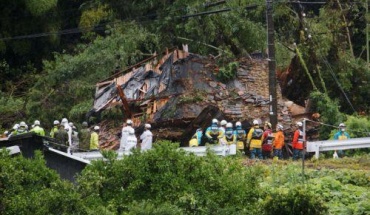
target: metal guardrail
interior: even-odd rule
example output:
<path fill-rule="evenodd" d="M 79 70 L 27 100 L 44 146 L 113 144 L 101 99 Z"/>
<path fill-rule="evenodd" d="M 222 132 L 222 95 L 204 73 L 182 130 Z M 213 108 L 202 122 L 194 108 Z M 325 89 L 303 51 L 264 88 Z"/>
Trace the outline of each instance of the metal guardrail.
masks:
<path fill-rule="evenodd" d="M 5 149 L 9 150 L 9 154 L 11 155 L 20 154 L 21 152 L 20 147 L 18 146 L 12 146 L 8 147 Z"/>
<path fill-rule="evenodd" d="M 207 146 L 189 147 L 182 147 L 178 149 L 180 150 L 184 150 L 188 152 L 193 153 L 198 156 L 205 156 L 207 153 L 207 149 L 211 150 L 213 152 L 217 155 L 224 156 L 231 155 L 235 155 L 236 153 L 236 144 L 233 144 L 229 145 L 215 145 Z"/>
<path fill-rule="evenodd" d="M 370 148 L 370 137 L 365 137 L 367 138 L 355 138 L 344 140 L 329 140 L 323 141 L 307 142 L 306 152 L 315 152 L 315 157 L 319 159 L 319 152 L 322 151 L 346 150 L 350 149 L 369 148 Z"/>
<path fill-rule="evenodd" d="M 193 153 L 198 156 L 204 156 L 207 154 L 207 150 L 211 151 L 217 155 L 223 156 L 234 155 L 236 154 L 236 146 L 237 145 L 234 144 L 230 145 L 218 145 L 210 146 L 188 147 L 183 147 L 179 148 L 179 150 L 183 150 L 189 152 L 189 153 Z M 52 152 L 84 163 L 89 164 L 90 164 L 92 160 L 97 160 L 104 159 L 103 156 L 100 151 L 80 152 L 68 153 L 70 152 L 64 152 L 53 148 L 49 146 L 50 147 L 46 147 L 46 150 L 48 150 Z M 118 157 L 116 158 L 120 159 L 123 157 L 131 154 L 131 151 L 118 151 Z"/>

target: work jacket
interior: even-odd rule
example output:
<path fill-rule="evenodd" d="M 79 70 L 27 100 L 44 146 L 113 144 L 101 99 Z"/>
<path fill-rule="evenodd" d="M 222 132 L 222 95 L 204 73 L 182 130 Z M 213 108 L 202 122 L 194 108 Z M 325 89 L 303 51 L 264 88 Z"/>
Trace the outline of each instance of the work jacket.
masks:
<path fill-rule="evenodd" d="M 247 139 L 247 143 L 250 144 L 250 149 L 257 148 L 261 148 L 261 147 L 263 140 L 263 130 L 258 126 L 254 126 L 256 127 L 251 128 L 249 132 L 248 131 Z"/>
<path fill-rule="evenodd" d="M 303 131 L 302 131 L 299 129 L 297 129 L 294 133 L 293 139 L 292 143 L 293 149 L 297 149 L 302 150 L 304 148 L 303 143 L 304 139 L 303 138 Z"/>
<path fill-rule="evenodd" d="M 45 132 L 44 129 L 37 125 L 29 131 L 33 132 L 36 133 L 36 134 L 41 136 L 45 136 Z"/>
<path fill-rule="evenodd" d="M 93 131 L 91 134 L 90 141 L 90 150 L 95 150 L 99 149 L 99 136 L 97 132 Z"/>
<path fill-rule="evenodd" d="M 278 131 L 275 135 L 275 137 L 273 143 L 274 149 L 282 149 L 282 147 L 286 144 L 284 143 L 285 137 L 283 131 Z"/>

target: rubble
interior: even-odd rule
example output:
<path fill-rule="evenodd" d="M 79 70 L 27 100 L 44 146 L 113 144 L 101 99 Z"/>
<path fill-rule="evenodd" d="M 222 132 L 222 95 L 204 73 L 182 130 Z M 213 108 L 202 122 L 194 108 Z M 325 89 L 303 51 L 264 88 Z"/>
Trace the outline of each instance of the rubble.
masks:
<path fill-rule="evenodd" d="M 269 109 L 268 64 L 267 60 L 244 58 L 237 59 L 239 65 L 234 79 L 222 84 L 216 77 L 219 67 L 215 59 L 194 54 L 176 49 L 149 58 L 96 84 L 96 91 L 94 105 L 92 112 L 101 112 L 120 103 L 123 113 L 122 122 L 129 118 L 133 120 L 138 135 L 140 134 L 143 123 L 152 123 L 154 138 L 168 139 L 178 141 L 185 145 L 197 128 L 207 128 L 213 118 L 224 119 L 232 122 L 241 121 L 248 130 L 251 120 L 256 119 L 263 121 L 269 120 Z M 277 88 L 278 109 L 278 121 L 288 129 L 293 121 L 292 114 L 302 114 L 302 109 L 296 108 L 282 97 L 280 87 Z M 118 126 L 102 138 L 101 143 L 108 148 L 116 148 L 119 141 L 118 134 L 122 126 Z"/>

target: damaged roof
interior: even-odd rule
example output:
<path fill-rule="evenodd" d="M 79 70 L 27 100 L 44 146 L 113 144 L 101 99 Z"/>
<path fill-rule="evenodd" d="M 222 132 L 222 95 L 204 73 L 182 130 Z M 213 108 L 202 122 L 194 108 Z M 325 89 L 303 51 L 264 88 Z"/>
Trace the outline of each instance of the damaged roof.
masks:
<path fill-rule="evenodd" d="M 172 133 L 176 133 L 178 127 L 180 132 L 186 130 L 192 131 L 198 127 L 203 128 L 209 124 L 211 119 L 221 117 L 233 122 L 240 121 L 248 122 L 257 119 L 264 121 L 269 119 L 268 62 L 264 59 L 258 59 L 242 58 L 235 60 L 238 64 L 235 78 L 227 82 L 223 83 L 216 78 L 222 66 L 214 58 L 197 55 L 183 50 L 174 49 L 149 58 L 115 75 L 96 84 L 96 91 L 93 111 L 98 112 L 117 104 L 123 105 L 124 118 L 132 119 L 136 127 L 145 123 L 152 123 L 154 128 L 161 128 L 161 132 L 166 127 L 171 129 Z M 278 107 L 278 119 L 280 124 L 286 122 L 290 124 L 291 116 L 281 95 L 281 91 L 277 89 Z M 192 123 L 207 107 L 217 109 L 219 113 L 215 112 L 197 124 Z"/>

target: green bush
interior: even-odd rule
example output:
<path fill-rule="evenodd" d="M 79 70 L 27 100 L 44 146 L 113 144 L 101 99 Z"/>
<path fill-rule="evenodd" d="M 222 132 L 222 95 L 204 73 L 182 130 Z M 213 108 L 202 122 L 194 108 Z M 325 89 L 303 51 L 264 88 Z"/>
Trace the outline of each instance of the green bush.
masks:
<path fill-rule="evenodd" d="M 322 200 L 309 189 L 303 186 L 296 186 L 287 190 L 281 190 L 279 189 L 267 196 L 264 206 L 264 210 L 266 215 L 297 215 L 301 214 L 303 215 L 308 214 L 312 215 L 327 214 L 327 207 Z"/>
<path fill-rule="evenodd" d="M 251 211 L 259 198 L 259 187 L 256 175 L 251 170 L 247 170 L 238 162 L 232 159 L 223 159 L 211 153 L 204 157 L 199 157 L 181 150 L 177 150 L 178 145 L 165 141 L 155 144 L 154 149 L 143 153 L 134 151 L 132 156 L 128 156 L 121 160 L 108 159 L 109 162 L 98 161 L 87 167 L 78 180 L 80 193 L 86 197 L 89 205 L 94 202 L 109 202 L 112 210 L 119 212 L 129 212 L 132 202 L 140 202 L 149 200 L 156 205 L 169 204 L 180 209 L 186 214 L 208 214 L 233 213 L 239 211 Z"/>
<path fill-rule="evenodd" d="M 0 155 L 0 214 L 8 215 L 23 214 L 37 214 L 41 215 L 48 214 L 84 214 L 84 208 L 80 200 L 80 196 L 74 189 L 73 185 L 60 179 L 56 172 L 46 167 L 45 162 L 40 152 L 37 152 L 34 159 L 30 160 L 20 156 L 14 157 L 10 157 L 8 152 L 1 150 Z"/>
<path fill-rule="evenodd" d="M 222 67 L 220 68 L 218 73 L 217 74 L 217 79 L 221 81 L 222 82 L 226 83 L 231 80 L 236 76 L 238 67 L 239 67 L 239 63 L 237 62 L 232 62 L 230 63 L 226 65 L 228 66 Z"/>

